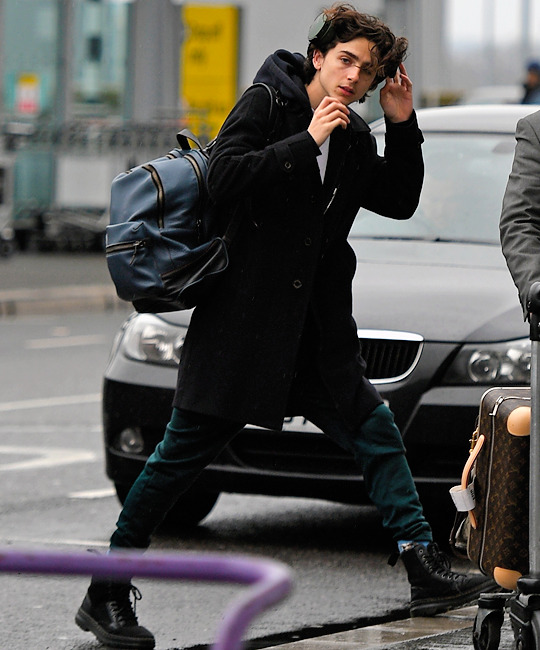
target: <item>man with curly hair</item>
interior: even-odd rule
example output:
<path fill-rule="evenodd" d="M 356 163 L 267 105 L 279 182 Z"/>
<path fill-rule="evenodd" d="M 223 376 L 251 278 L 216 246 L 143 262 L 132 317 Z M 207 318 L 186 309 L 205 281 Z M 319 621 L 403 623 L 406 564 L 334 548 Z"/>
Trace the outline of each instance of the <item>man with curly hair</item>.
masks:
<path fill-rule="evenodd" d="M 307 57 L 281 50 L 268 57 L 254 79 L 272 87 L 280 102 L 277 118 L 270 124 L 268 91 L 261 85 L 250 88 L 240 99 L 223 125 L 211 153 L 208 180 L 211 209 L 225 227 L 233 211 L 241 211 L 242 218 L 230 250 L 230 265 L 215 292 L 195 309 L 183 348 L 172 415 L 164 436 L 129 493 L 111 539 L 111 549 L 147 549 L 153 533 L 180 495 L 246 423 L 279 429 L 286 415 L 303 415 L 354 456 L 370 496 L 392 536 L 411 582 L 411 614 L 429 616 L 469 602 L 494 584 L 484 576 L 454 573 L 433 540 L 431 528 L 425 519 L 406 458 L 402 439 L 391 412 L 367 378 L 352 312 L 352 283 L 357 260 L 346 238 L 360 206 L 394 219 L 409 219 L 417 207 L 423 180 L 422 138 L 413 109 L 412 85 L 403 63 L 408 41 L 395 37 L 385 24 L 342 3 L 326 9 L 310 28 Z M 132 584 L 94 578 L 76 617 L 77 623 L 113 647 L 154 648 L 153 634 L 137 623 L 129 598 Z M 387 124 L 385 156 L 379 156 L 368 126 L 349 106 L 361 101 L 384 80 L 379 99 Z"/>

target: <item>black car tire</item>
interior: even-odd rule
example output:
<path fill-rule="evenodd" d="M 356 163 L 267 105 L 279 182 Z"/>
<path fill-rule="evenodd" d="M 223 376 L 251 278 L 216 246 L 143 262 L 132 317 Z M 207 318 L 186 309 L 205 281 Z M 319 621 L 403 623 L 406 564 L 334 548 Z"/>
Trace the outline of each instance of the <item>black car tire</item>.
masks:
<path fill-rule="evenodd" d="M 177 533 L 196 526 L 211 512 L 219 497 L 220 492 L 208 492 L 196 487 L 190 487 L 178 500 L 168 513 L 159 530 L 169 533 Z M 115 488 L 119 501 L 123 504 L 132 485 L 121 483 L 115 483 Z"/>

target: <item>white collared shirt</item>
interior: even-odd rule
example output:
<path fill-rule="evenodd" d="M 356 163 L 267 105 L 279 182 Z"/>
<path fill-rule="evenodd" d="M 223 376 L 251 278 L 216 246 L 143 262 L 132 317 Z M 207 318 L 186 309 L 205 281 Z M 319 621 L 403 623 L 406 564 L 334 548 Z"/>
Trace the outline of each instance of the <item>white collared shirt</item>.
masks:
<path fill-rule="evenodd" d="M 317 157 L 317 162 L 319 167 L 321 178 L 321 180 L 324 184 L 324 179 L 328 160 L 330 137 L 328 137 L 322 144 L 319 148 L 321 153 Z"/>

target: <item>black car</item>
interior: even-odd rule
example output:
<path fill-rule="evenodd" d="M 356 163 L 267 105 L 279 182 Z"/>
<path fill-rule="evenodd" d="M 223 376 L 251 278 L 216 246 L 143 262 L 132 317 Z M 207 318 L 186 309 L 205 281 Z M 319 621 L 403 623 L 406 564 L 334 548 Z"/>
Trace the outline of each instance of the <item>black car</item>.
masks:
<path fill-rule="evenodd" d="M 513 158 L 515 126 L 520 117 L 532 111 L 530 107 L 490 105 L 419 109 L 418 119 L 424 134 L 425 182 L 420 205 L 410 221 L 394 221 L 361 209 L 351 230 L 350 241 L 358 260 L 354 290 L 355 318 L 369 377 L 392 408 L 405 439 L 410 466 L 423 500 L 428 504 L 435 495 L 451 502 L 446 490 L 459 481 L 483 392 L 492 385 L 523 385 L 529 383 L 530 345 L 517 294 L 500 249 L 498 225 L 502 199 Z M 358 504 L 366 500 L 363 481 L 350 457 L 307 420 L 296 418 L 284 422 L 282 432 L 248 426 L 205 471 L 170 513 L 167 524 L 179 527 L 196 524 L 209 513 L 221 492 L 311 497 Z M 147 458 L 161 438 L 171 413 L 171 402 L 190 312 L 154 315 L 131 314 L 118 333 L 104 379 L 103 403 L 106 470 L 122 501 Z M 371 125 L 382 151 L 384 144 L 384 121 Z"/>

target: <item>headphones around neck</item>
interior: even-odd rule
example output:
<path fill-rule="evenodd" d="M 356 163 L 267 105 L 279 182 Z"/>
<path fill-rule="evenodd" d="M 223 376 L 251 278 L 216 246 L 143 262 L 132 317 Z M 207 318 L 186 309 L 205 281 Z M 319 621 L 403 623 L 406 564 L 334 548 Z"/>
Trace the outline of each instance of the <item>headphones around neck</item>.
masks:
<path fill-rule="evenodd" d="M 335 31 L 331 19 L 329 19 L 325 13 L 320 13 L 312 24 L 308 33 L 308 40 L 315 45 L 323 46 L 334 40 L 335 36 Z"/>

